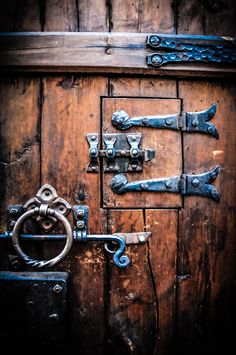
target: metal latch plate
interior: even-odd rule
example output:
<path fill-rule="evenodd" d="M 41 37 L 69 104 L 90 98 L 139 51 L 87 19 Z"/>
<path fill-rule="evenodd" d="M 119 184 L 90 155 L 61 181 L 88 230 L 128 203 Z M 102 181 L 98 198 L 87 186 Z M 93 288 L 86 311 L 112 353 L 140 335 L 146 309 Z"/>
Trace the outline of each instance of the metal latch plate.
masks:
<path fill-rule="evenodd" d="M 29 338 L 30 343 L 37 347 L 37 352 L 52 349 L 50 350 L 61 352 L 66 340 L 67 291 L 68 273 L 64 272 L 14 272 L 2 271 L 0 275 L 1 290 L 0 295 L 0 312 L 1 316 L 0 325 L 0 333 L 1 345 L 6 344 L 7 353 L 13 353 L 13 351 L 22 352 L 29 344 Z"/>

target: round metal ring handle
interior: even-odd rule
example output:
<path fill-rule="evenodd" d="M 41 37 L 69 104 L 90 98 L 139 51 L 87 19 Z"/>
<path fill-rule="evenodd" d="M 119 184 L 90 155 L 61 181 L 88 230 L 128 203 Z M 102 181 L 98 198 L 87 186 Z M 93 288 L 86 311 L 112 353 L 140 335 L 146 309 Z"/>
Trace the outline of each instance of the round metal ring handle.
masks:
<path fill-rule="evenodd" d="M 30 257 L 24 253 L 20 246 L 19 240 L 20 230 L 25 220 L 34 215 L 40 214 L 40 209 L 41 208 L 37 207 L 33 209 L 26 211 L 17 221 L 14 227 L 12 234 L 12 238 L 13 246 L 16 251 L 23 260 L 27 264 L 36 268 L 51 267 L 60 262 L 67 256 L 72 246 L 73 242 L 73 235 L 72 230 L 70 224 L 66 218 L 60 213 L 50 208 L 47 208 L 43 211 L 44 215 L 52 216 L 56 218 L 60 222 L 61 222 L 65 229 L 66 235 L 66 242 L 64 247 L 60 254 L 53 258 L 49 260 L 36 260 Z"/>

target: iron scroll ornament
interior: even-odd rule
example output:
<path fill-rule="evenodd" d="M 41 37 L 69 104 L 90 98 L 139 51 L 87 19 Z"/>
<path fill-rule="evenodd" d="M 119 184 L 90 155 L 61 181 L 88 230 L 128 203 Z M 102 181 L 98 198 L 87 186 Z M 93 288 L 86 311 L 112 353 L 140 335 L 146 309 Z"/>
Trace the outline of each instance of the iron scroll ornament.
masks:
<path fill-rule="evenodd" d="M 195 195 L 204 196 L 212 199 L 216 201 L 220 201 L 220 195 L 216 188 L 211 184 L 217 177 L 220 171 L 220 167 L 215 167 L 214 169 L 208 172 L 200 174 L 183 174 L 179 177 L 180 176 L 175 176 L 167 178 L 163 178 L 128 182 L 126 176 L 121 174 L 115 175 L 112 179 L 110 185 L 112 191 L 117 194 L 124 194 L 128 192 L 141 192 L 145 191 L 150 192 L 164 192 L 179 193 L 184 196 Z"/>
<path fill-rule="evenodd" d="M 176 63 L 204 63 L 223 64 L 225 63 L 236 64 L 236 38 L 211 36 L 181 35 L 152 35 L 147 37 L 146 43 L 148 48 L 156 52 L 147 56 L 147 64 L 156 67 L 160 67 L 165 64 Z"/>

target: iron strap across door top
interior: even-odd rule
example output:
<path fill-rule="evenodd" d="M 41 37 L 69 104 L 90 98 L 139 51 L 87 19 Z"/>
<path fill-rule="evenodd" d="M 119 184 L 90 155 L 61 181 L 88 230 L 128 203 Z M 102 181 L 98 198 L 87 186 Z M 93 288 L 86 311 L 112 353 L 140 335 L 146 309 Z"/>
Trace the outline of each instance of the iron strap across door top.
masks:
<path fill-rule="evenodd" d="M 155 51 L 155 53 L 147 55 L 147 64 L 155 67 L 159 67 L 165 64 L 173 63 L 198 62 L 218 64 L 225 63 L 236 63 L 236 39 L 227 37 L 203 36 L 193 36 L 189 35 L 177 37 L 179 36 L 168 37 L 163 35 L 151 35 L 147 37 L 147 47 Z"/>

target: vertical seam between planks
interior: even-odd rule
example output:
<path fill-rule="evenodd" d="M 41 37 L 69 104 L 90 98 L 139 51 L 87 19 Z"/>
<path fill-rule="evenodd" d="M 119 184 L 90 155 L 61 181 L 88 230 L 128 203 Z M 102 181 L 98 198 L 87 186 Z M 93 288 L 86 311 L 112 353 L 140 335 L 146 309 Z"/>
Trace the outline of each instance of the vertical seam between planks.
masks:
<path fill-rule="evenodd" d="M 39 180 L 39 187 L 41 187 L 42 183 L 42 142 L 42 129 L 43 113 L 44 95 L 44 83 L 42 75 L 40 78 L 39 103 L 39 110 L 38 127 L 39 145 L 39 175 L 40 173 Z"/>
<path fill-rule="evenodd" d="M 107 14 L 106 19 L 107 17 L 107 24 L 106 24 L 108 27 L 108 32 L 112 32 L 112 0 L 106 0 L 106 4 Z"/>
<path fill-rule="evenodd" d="M 75 0 L 75 4 L 77 15 L 77 23 L 78 33 L 80 31 L 80 27 L 79 12 L 79 0 Z"/>
<path fill-rule="evenodd" d="M 156 290 L 156 286 L 155 279 L 152 268 L 150 256 L 150 244 L 148 239 L 146 244 L 147 244 L 146 248 L 147 254 L 147 259 L 150 275 L 153 290 L 154 298 L 155 296 L 156 322 L 156 328 L 154 340 L 155 344 L 154 349 L 154 354 L 157 354 L 157 350 L 159 329 L 159 305 L 158 298 Z M 146 211 L 147 210 L 143 209 L 143 217 L 144 227 L 144 231 L 146 231 Z"/>
<path fill-rule="evenodd" d="M 180 215 L 178 210 L 177 212 L 177 225 L 176 238 L 177 236 L 176 245 L 176 268 L 175 287 L 175 319 L 174 321 L 175 337 L 174 341 L 175 349 L 173 349 L 173 350 L 177 349 L 178 352 L 178 333 L 179 315 L 179 281 L 178 277 L 179 273 L 179 244 L 180 224 Z"/>
<path fill-rule="evenodd" d="M 108 346 L 108 339 L 110 335 L 109 318 L 110 301 L 111 293 L 110 294 L 111 286 L 111 274 L 109 264 L 109 259 L 108 255 L 104 251 L 104 261 L 105 259 L 104 266 L 104 274 L 105 272 L 104 279 L 104 329 L 104 342 L 103 347 L 104 351 L 104 355 L 110 355 L 109 349 Z M 106 214 L 106 232 L 108 235 L 109 231 L 109 227 L 110 211 L 108 210 Z"/>
<path fill-rule="evenodd" d="M 45 0 L 39 0 L 39 12 L 40 12 L 39 14 L 41 29 L 42 32 L 44 32 L 45 20 L 45 11 L 46 7 Z"/>

